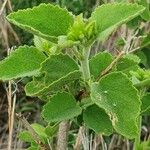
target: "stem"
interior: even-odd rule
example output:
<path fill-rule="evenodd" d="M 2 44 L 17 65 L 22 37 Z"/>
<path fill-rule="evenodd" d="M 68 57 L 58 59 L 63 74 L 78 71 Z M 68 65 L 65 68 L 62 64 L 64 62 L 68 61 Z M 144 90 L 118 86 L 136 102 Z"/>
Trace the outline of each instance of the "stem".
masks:
<path fill-rule="evenodd" d="M 150 79 L 148 79 L 141 81 L 141 82 L 134 85 L 136 88 L 142 88 L 148 86 L 150 86 Z"/>
<path fill-rule="evenodd" d="M 62 121 L 59 126 L 58 137 L 57 146 L 57 150 L 66 150 L 67 148 L 67 142 L 68 138 L 66 137 L 68 137 L 69 125 L 69 121 Z"/>
<path fill-rule="evenodd" d="M 81 62 L 81 68 L 83 75 L 84 81 L 89 82 L 90 80 L 90 75 L 89 62 L 90 48 L 86 49 L 84 49 L 83 52 L 83 60 Z"/>
<path fill-rule="evenodd" d="M 142 120 L 142 116 L 140 115 L 139 114 L 137 122 L 138 124 L 138 133 L 135 139 L 134 146 L 134 150 L 137 150 L 139 145 L 140 145 L 141 137 L 141 130 Z M 145 92 L 145 89 L 141 89 L 143 90 L 140 90 L 140 99 L 142 99 L 142 98 L 145 94 L 146 90 Z"/>
<path fill-rule="evenodd" d="M 136 138 L 135 139 L 134 146 L 134 150 L 137 150 L 141 140 L 140 137 L 141 139 L 141 128 L 142 116 L 139 116 L 138 119 L 138 134 Z"/>

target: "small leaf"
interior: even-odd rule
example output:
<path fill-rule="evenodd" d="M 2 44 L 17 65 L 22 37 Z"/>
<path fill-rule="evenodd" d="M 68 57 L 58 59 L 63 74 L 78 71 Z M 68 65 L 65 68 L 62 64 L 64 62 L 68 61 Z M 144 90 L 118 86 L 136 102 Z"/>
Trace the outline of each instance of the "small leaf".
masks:
<path fill-rule="evenodd" d="M 39 74 L 40 64 L 46 59 L 45 55 L 34 47 L 22 46 L 21 46 L 13 52 L 5 59 L 0 62 L 0 79 L 3 80 L 8 80 L 20 78 L 20 77 L 31 76 Z"/>
<path fill-rule="evenodd" d="M 29 143 L 34 142 L 34 140 L 28 131 L 23 131 L 19 133 L 18 138 L 25 142 L 31 142 Z"/>
<path fill-rule="evenodd" d="M 104 110 L 100 108 L 96 105 L 93 105 L 89 107 L 83 112 L 83 119 L 85 124 L 90 128 L 94 130 L 97 134 L 101 134 L 108 135 L 112 134 L 113 130 L 112 124 L 110 120 L 108 115 L 106 114 Z"/>
<path fill-rule="evenodd" d="M 111 54 L 107 52 L 101 52 L 91 58 L 89 63 L 90 67 L 90 71 L 92 75 L 93 75 L 95 79 L 99 76 L 100 76 L 101 72 L 107 68 L 111 63 L 113 59 Z"/>
<path fill-rule="evenodd" d="M 141 109 L 142 115 L 149 115 L 150 113 L 150 93 L 149 93 L 143 97 L 142 100 L 142 108 Z"/>
<path fill-rule="evenodd" d="M 56 123 L 55 125 L 51 126 L 52 125 L 48 125 L 45 129 L 45 132 L 49 138 L 51 138 L 55 135 L 56 135 L 57 132 L 59 127 Z"/>
<path fill-rule="evenodd" d="M 126 56 L 122 58 L 117 62 L 116 67 L 117 71 L 121 71 L 129 76 L 130 76 L 130 72 L 133 71 L 134 71 L 138 70 L 139 66 L 138 66 L 140 59 L 139 61 L 138 57 L 133 57 L 132 55 L 130 56 L 126 55 L 128 56 Z"/>
<path fill-rule="evenodd" d="M 106 4 L 100 6 L 92 13 L 91 18 L 91 19 L 96 21 L 97 28 L 98 32 L 98 36 L 100 40 L 104 41 L 114 30 L 122 24 L 127 22 L 134 18 L 143 12 L 145 8 L 142 6 L 136 4 L 116 3 Z"/>
<path fill-rule="evenodd" d="M 65 120 L 70 119 L 81 114 L 82 110 L 76 103 L 76 101 L 74 97 L 70 94 L 65 92 L 61 93 L 58 93 L 52 97 L 51 97 L 49 101 L 43 108 L 43 110 L 42 115 L 45 120 L 49 122 L 57 122 L 57 121 L 59 122 Z"/>
<path fill-rule="evenodd" d="M 136 137 L 138 132 L 137 123 L 137 118 L 140 114 L 141 101 L 140 100 L 138 95 L 138 91 L 133 87 L 131 82 L 127 77 L 126 75 L 120 72 L 115 72 L 107 75 L 102 78 L 101 79 L 98 83 L 93 83 L 91 87 L 91 95 L 92 101 L 96 104 L 101 108 L 105 110 L 108 115 L 109 115 L 112 122 L 112 124 L 114 128 L 118 133 L 123 135 L 128 138 L 131 139 Z"/>
<path fill-rule="evenodd" d="M 147 0 L 136 0 L 138 4 L 142 5 L 146 8 L 142 14 L 141 15 L 142 19 L 144 19 L 146 21 L 150 21 L 150 2 Z"/>
<path fill-rule="evenodd" d="M 47 137 L 48 139 L 48 137 L 45 132 L 45 127 L 42 126 L 42 125 L 35 123 L 31 125 L 34 130 L 39 136 L 42 140 L 45 140 Z"/>
<path fill-rule="evenodd" d="M 23 29 L 27 30 L 29 32 L 47 39 L 54 41 L 56 41 L 57 37 L 61 35 L 66 35 L 70 26 L 73 24 L 73 16 L 65 9 L 60 8 L 59 6 L 55 6 L 50 4 L 41 4 L 41 5 L 31 8 L 33 9 L 29 8 L 24 10 L 19 10 L 18 12 L 14 12 L 8 15 L 7 18 L 10 22 L 18 26 Z"/>
<path fill-rule="evenodd" d="M 70 81 L 72 81 L 79 78 L 81 75 L 79 68 L 76 62 L 71 58 L 67 55 L 60 54 L 58 55 L 52 55 L 42 63 L 41 71 L 42 75 L 38 77 L 34 77 L 32 81 L 27 84 L 25 88 L 27 96 L 28 95 L 33 96 L 42 95 L 46 94 L 50 92 L 50 90 L 57 90 L 61 88 L 67 83 Z"/>

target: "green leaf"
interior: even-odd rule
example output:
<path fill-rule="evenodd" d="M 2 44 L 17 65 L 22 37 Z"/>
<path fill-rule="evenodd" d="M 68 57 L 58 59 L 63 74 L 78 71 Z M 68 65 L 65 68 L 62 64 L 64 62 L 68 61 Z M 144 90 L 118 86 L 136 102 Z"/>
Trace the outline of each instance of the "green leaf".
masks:
<path fill-rule="evenodd" d="M 100 40 L 104 41 L 114 30 L 122 24 L 127 22 L 134 18 L 144 11 L 145 8 L 142 6 L 136 4 L 122 3 L 112 3 L 110 4 L 105 4 L 100 6 L 92 13 L 91 18 L 91 19 L 96 21 L 97 28 L 98 32 L 98 36 Z"/>
<path fill-rule="evenodd" d="M 49 125 L 45 128 L 45 132 L 49 138 L 51 138 L 55 135 L 56 135 L 57 132 L 59 127 L 58 124 L 54 124 L 53 126 Z"/>
<path fill-rule="evenodd" d="M 110 120 L 108 115 L 106 114 L 104 110 L 100 108 L 96 105 L 93 105 L 89 107 L 83 112 L 83 119 L 85 124 L 90 128 L 94 130 L 97 134 L 101 134 L 108 135 L 112 134 L 113 130 L 112 124 Z"/>
<path fill-rule="evenodd" d="M 42 63 L 42 66 L 40 72 L 42 73 L 40 77 L 34 77 L 32 81 L 27 84 L 25 88 L 26 92 L 27 95 L 34 96 L 46 94 L 50 92 L 52 90 L 57 90 L 69 82 L 79 78 L 81 75 L 79 68 L 76 62 L 71 58 L 67 55 L 60 54 L 58 55 L 52 55 Z"/>
<path fill-rule="evenodd" d="M 81 114 L 82 110 L 76 103 L 76 101 L 74 97 L 70 94 L 65 92 L 61 93 L 58 93 L 52 97 L 51 97 L 49 101 L 43 108 L 42 115 L 45 120 L 49 122 L 57 122 L 57 121 L 59 122 L 65 120 L 70 119 Z"/>
<path fill-rule="evenodd" d="M 97 82 L 92 84 L 91 89 L 91 97 L 93 102 L 99 106 L 99 107 L 104 109 L 109 116 L 112 122 L 112 124 L 115 130 L 120 134 L 130 139 L 134 138 L 136 137 L 138 133 L 137 122 L 137 118 L 140 114 L 140 110 L 141 102 L 138 95 L 138 91 L 133 87 L 132 82 L 128 79 L 126 75 L 120 72 L 115 72 L 107 75 L 102 78 L 101 79 L 97 84 Z"/>
<path fill-rule="evenodd" d="M 19 133 L 18 138 L 25 142 L 30 142 L 28 143 L 34 142 L 34 140 L 30 134 L 29 131 L 23 131 Z"/>
<path fill-rule="evenodd" d="M 121 71 L 129 76 L 130 76 L 130 72 L 133 71 L 134 71 L 138 70 L 139 66 L 138 66 L 140 59 L 139 61 L 138 57 L 135 56 L 135 57 L 132 55 L 127 56 L 129 55 L 126 56 L 122 58 L 117 62 L 116 67 L 117 71 Z"/>
<path fill-rule="evenodd" d="M 25 46 L 21 46 L 13 52 L 5 59 L 0 62 L 0 79 L 3 80 L 9 80 L 18 78 L 27 76 L 31 76 L 39 74 L 40 64 L 46 59 L 45 55 L 34 47 Z"/>
<path fill-rule="evenodd" d="M 41 4 L 41 5 L 31 8 L 33 9 L 29 8 L 24 10 L 19 10 L 18 12 L 14 12 L 8 15 L 7 18 L 10 22 L 18 26 L 23 29 L 27 30 L 29 32 L 34 34 L 38 36 L 40 36 L 49 40 L 56 41 L 57 37 L 61 35 L 66 35 L 70 26 L 73 24 L 73 15 L 72 15 L 65 9 L 60 8 L 59 6 L 55 6 L 50 4 Z"/>
<path fill-rule="evenodd" d="M 95 79 L 99 77 L 103 70 L 104 70 L 110 65 L 113 59 L 111 54 L 107 52 L 101 52 L 97 54 L 91 58 L 89 63 L 90 69 L 91 74 L 93 75 Z"/>
<path fill-rule="evenodd" d="M 40 146 L 36 145 L 38 146 L 32 146 L 27 149 L 28 150 L 40 150 Z"/>
<path fill-rule="evenodd" d="M 31 125 L 34 130 L 39 136 L 42 140 L 46 140 L 46 138 L 48 138 L 47 134 L 45 132 L 45 127 L 42 126 L 42 125 L 35 123 Z"/>
<path fill-rule="evenodd" d="M 142 115 L 149 115 L 150 113 L 150 93 L 149 93 L 143 97 L 142 100 L 142 108 L 141 109 Z"/>
<path fill-rule="evenodd" d="M 140 145 L 137 145 L 137 149 L 135 150 L 150 150 L 150 141 L 148 140 L 149 141 L 145 141 L 138 144 Z"/>
<path fill-rule="evenodd" d="M 141 15 L 142 19 L 147 20 L 145 21 L 150 21 L 150 2 L 147 0 L 135 0 L 139 3 L 137 4 L 143 5 L 146 9 L 144 11 Z"/>

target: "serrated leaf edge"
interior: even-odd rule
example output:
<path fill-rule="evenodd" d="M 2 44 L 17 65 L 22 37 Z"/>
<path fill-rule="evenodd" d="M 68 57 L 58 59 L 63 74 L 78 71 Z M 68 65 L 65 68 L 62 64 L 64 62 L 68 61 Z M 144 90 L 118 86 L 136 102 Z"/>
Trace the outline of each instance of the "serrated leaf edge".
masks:
<path fill-rule="evenodd" d="M 39 50 L 35 47 L 33 46 L 23 45 L 25 46 L 20 46 L 13 51 L 11 53 L 9 56 L 2 60 L 1 60 L 0 64 L 6 63 L 4 62 L 8 60 L 15 55 L 17 53 L 19 52 L 17 51 L 21 51 L 22 48 L 32 49 L 31 48 L 38 50 L 37 51 Z M 29 75 L 24 74 L 24 76 L 22 76 L 22 78 L 27 76 L 28 77 L 32 76 L 34 71 L 35 72 L 38 74 L 40 73 L 40 67 L 39 69 L 32 71 L 30 71 L 30 75 L 31 74 L 30 76 L 28 72 L 27 74 Z M 6 78 L 8 79 L 4 78 L 2 78 L 0 79 L 4 81 L 11 80 L 12 80 L 12 78 Z M 20 78 L 20 75 L 17 75 L 17 76 L 13 78 L 14 79 Z M 44 54 L 43 55 L 44 57 Z"/>
<path fill-rule="evenodd" d="M 139 105 L 139 106 L 138 112 L 140 112 L 135 115 L 135 117 L 136 119 L 134 123 L 138 131 L 138 124 L 137 126 L 138 118 L 140 115 L 141 111 L 141 107 L 142 103 L 140 99 L 140 95 L 138 94 L 138 90 L 134 87 L 132 82 L 133 81 L 129 80 L 128 76 L 120 71 L 116 71 L 118 72 L 113 72 L 106 75 L 101 78 L 100 79 L 98 82 L 95 82 L 93 83 L 98 85 L 100 81 L 109 75 L 112 74 L 120 73 L 121 74 L 128 80 L 128 84 L 130 84 L 130 86 L 134 89 L 137 94 Z M 108 113 L 107 110 L 101 107 L 99 108 L 103 109 L 106 113 L 107 114 L 109 115 L 109 111 Z M 113 126 L 116 131 L 117 131 L 116 128 L 112 122 L 112 124 Z M 120 133 L 124 136 L 127 137 L 125 134 Z M 98 107 L 100 106 L 98 105 L 94 102 Z M 128 137 L 130 140 L 131 137 Z M 137 133 L 138 135 L 138 132 Z"/>
<path fill-rule="evenodd" d="M 135 14 L 130 16 L 122 21 L 119 22 L 112 26 L 111 26 L 103 31 L 97 34 L 99 35 L 104 33 L 105 31 L 111 29 L 109 28 L 113 28 L 113 30 L 108 36 L 112 34 L 120 25 L 125 23 L 125 22 L 134 18 L 142 13 L 145 9 L 145 7 L 141 6 L 143 5 L 138 5 L 137 3 L 131 4 L 133 3 L 124 3 L 120 2 L 120 3 L 115 2 L 113 3 L 103 4 L 96 8 L 92 14 L 91 15 L 90 19 L 94 20 L 92 18 L 92 17 L 95 13 L 96 15 L 96 11 L 101 8 L 103 7 L 112 6 L 113 5 L 115 7 L 120 5 L 121 6 L 132 6 L 141 7 L 142 8 L 143 7 L 143 9 L 142 9 Z M 106 40 L 108 37 L 105 39 Z M 103 39 L 102 41 L 104 41 Z"/>
<path fill-rule="evenodd" d="M 35 7 L 25 9 L 19 10 L 15 12 L 10 13 L 6 18 L 8 21 L 16 25 L 21 27 L 22 28 L 26 27 L 26 28 L 30 30 L 31 29 L 30 33 L 35 34 L 35 33 L 39 36 L 43 38 L 47 38 L 45 39 L 50 40 L 56 43 L 57 43 L 58 39 L 57 37 L 53 36 L 51 36 L 44 34 L 37 30 L 32 27 L 31 27 L 27 25 L 23 25 L 20 23 L 19 23 L 13 19 L 9 18 L 11 15 L 15 14 L 19 14 L 20 12 L 35 11 L 33 10 L 37 9 L 42 6 L 50 6 L 54 8 L 58 8 L 64 11 L 65 12 L 67 12 L 70 16 L 74 17 L 74 15 L 65 8 L 62 8 L 57 5 L 53 5 L 49 3 L 47 4 L 43 3 L 37 6 L 33 6 Z M 26 30 L 25 28 L 24 30 Z"/>
<path fill-rule="evenodd" d="M 66 92 L 62 91 L 64 92 L 58 92 L 52 95 L 54 96 L 50 97 L 50 98 L 51 99 L 59 94 L 60 94 L 64 93 L 65 95 L 65 93 L 71 96 L 74 100 L 76 102 L 74 97 L 73 96 L 73 95 L 67 92 Z M 45 118 L 43 113 L 44 113 L 46 106 L 52 101 L 50 100 L 49 100 L 43 107 L 41 114 L 42 117 L 47 121 L 49 121 L 49 120 Z M 80 113 L 78 114 L 79 116 L 82 112 L 82 108 L 78 105 L 77 104 L 77 103 L 74 103 L 77 105 L 74 107 L 78 107 L 80 109 Z M 56 120 L 52 120 L 54 121 L 50 121 L 53 122 L 56 122 Z M 58 122 L 60 122 L 59 120 Z M 69 107 L 69 109 L 70 109 L 70 108 Z"/>

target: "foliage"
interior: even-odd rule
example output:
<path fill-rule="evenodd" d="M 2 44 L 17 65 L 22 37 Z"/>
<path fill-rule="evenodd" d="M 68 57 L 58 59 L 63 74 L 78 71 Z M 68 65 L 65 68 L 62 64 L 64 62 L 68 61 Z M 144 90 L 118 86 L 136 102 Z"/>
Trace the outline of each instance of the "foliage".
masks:
<path fill-rule="evenodd" d="M 126 51 L 122 53 L 124 56 L 118 60 L 118 56 L 113 56 L 108 52 L 101 52 L 90 58 L 90 53 L 92 49 L 93 43 L 97 40 L 105 41 L 108 36 L 121 25 L 128 22 L 143 13 L 145 9 L 143 6 L 135 4 L 119 3 L 115 3 L 111 4 L 105 4 L 98 7 L 92 13 L 89 19 L 83 17 L 83 15 L 74 16 L 64 8 L 50 4 L 42 4 L 31 9 L 19 10 L 8 15 L 7 18 L 10 22 L 35 35 L 34 41 L 36 47 L 30 47 L 26 46 L 20 47 L 10 54 L 10 56 L 4 60 L 0 62 L 0 67 L 1 71 L 0 76 L 0 80 L 12 80 L 18 78 L 23 78 L 26 76 L 32 76 L 33 80 L 25 85 L 25 91 L 27 95 L 38 97 L 46 102 L 43 108 L 42 116 L 48 124 L 47 128 L 39 125 L 32 125 L 32 127 L 38 135 L 42 145 L 31 136 L 31 141 L 28 140 L 30 132 L 26 131 L 20 134 L 20 138 L 31 143 L 30 149 L 42 147 L 43 145 L 47 145 L 47 139 L 51 139 L 55 133 L 51 133 L 52 129 L 49 125 L 58 123 L 64 120 L 75 119 L 79 116 L 83 116 L 82 124 L 93 130 L 98 134 L 109 135 L 115 132 L 129 139 L 136 139 L 139 135 L 139 126 L 138 121 L 141 115 L 149 110 L 149 103 L 146 96 L 150 82 L 150 76 L 149 71 L 140 68 L 139 64 L 142 62 L 138 56 L 126 54 Z M 83 90 L 83 94 L 80 98 L 75 96 L 79 94 L 79 89 Z M 85 99 L 88 99 L 87 103 L 84 103 Z"/>

